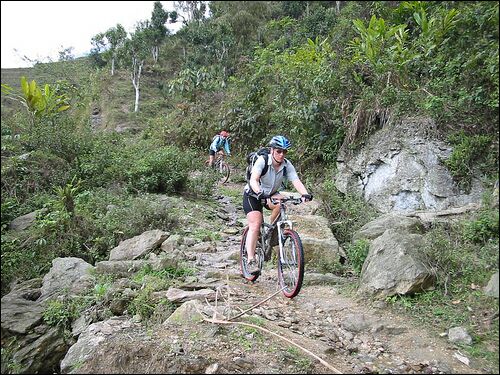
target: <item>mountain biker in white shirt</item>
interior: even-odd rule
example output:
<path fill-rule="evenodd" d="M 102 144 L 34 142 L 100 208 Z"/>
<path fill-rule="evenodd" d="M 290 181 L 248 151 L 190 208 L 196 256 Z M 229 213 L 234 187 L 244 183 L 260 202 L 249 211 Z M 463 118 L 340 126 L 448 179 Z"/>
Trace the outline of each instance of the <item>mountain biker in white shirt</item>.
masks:
<path fill-rule="evenodd" d="M 262 175 L 265 165 L 265 157 L 260 155 L 252 168 L 251 175 L 249 183 L 245 185 L 243 196 L 243 207 L 246 214 L 249 228 L 247 236 L 246 245 L 248 260 L 248 272 L 253 273 L 259 271 L 255 257 L 256 244 L 263 219 L 263 207 L 271 211 L 270 223 L 280 214 L 280 208 L 279 203 L 273 204 L 269 198 L 281 198 L 278 190 L 282 185 L 284 178 L 291 182 L 296 190 L 301 194 L 304 202 L 309 201 L 313 198 L 300 180 L 293 165 L 285 156 L 291 145 L 290 141 L 284 136 L 278 135 L 272 138 L 269 144 L 270 148 L 270 153 L 267 158 L 268 167 L 265 175 Z"/>

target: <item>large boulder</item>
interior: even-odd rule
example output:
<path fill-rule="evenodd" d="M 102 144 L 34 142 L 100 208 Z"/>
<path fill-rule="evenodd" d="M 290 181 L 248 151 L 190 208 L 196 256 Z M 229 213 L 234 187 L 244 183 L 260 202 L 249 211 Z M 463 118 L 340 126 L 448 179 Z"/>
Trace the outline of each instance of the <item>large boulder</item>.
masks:
<path fill-rule="evenodd" d="M 129 260 L 133 260 L 145 257 L 147 254 L 156 249 L 169 237 L 169 233 L 156 229 L 154 230 L 147 231 L 139 235 L 134 237 L 120 242 L 119 245 L 111 250 L 109 258 L 110 261 Z"/>
<path fill-rule="evenodd" d="M 418 251 L 423 246 L 423 236 L 393 229 L 388 229 L 371 243 L 368 255 L 363 265 L 358 293 L 370 295 L 376 298 L 382 298 L 398 294 L 410 294 L 426 290 L 432 287 L 434 283 L 434 276 L 420 260 Z"/>
<path fill-rule="evenodd" d="M 423 233 L 425 229 L 420 220 L 415 218 L 409 217 L 396 213 L 387 213 L 369 222 L 355 232 L 352 239 L 353 241 L 362 240 L 372 240 L 383 234 L 387 229 L 391 228 L 419 234 Z"/>
<path fill-rule="evenodd" d="M 43 301 L 54 298 L 56 296 L 64 294 L 85 294 L 93 284 L 94 279 L 91 274 L 94 269 L 92 265 L 79 258 L 73 257 L 65 257 L 63 258 L 56 258 L 52 260 L 52 266 L 49 272 L 43 278 L 43 283 L 41 289 L 41 295 L 38 300 Z"/>
<path fill-rule="evenodd" d="M 293 222 L 293 229 L 297 231 L 300 237 L 304 249 L 305 263 L 318 264 L 328 264 L 337 262 L 342 258 L 346 257 L 338 242 L 328 225 L 328 220 L 324 217 L 316 215 L 298 215 L 292 214 L 288 216 Z"/>

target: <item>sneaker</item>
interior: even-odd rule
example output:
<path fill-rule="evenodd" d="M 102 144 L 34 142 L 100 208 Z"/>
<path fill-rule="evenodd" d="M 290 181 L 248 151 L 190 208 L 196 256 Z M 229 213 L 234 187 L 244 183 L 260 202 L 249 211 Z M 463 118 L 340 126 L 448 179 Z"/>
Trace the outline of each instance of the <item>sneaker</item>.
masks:
<path fill-rule="evenodd" d="M 248 261 L 247 265 L 247 269 L 248 273 L 252 274 L 256 274 L 256 273 L 260 272 L 260 270 L 257 263 L 255 259 L 252 259 L 254 260 Z"/>

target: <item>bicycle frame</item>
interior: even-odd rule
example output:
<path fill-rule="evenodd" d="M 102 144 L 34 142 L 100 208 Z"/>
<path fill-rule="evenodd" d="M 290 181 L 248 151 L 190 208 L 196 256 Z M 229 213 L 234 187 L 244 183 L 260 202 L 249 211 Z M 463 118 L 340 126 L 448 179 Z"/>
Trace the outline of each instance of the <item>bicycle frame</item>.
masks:
<path fill-rule="evenodd" d="M 214 162 L 216 167 L 218 168 L 220 173 L 223 173 L 223 169 L 224 155 L 221 155 L 219 154 Z"/>
<path fill-rule="evenodd" d="M 273 231 L 276 230 L 278 231 L 278 238 L 279 252 L 280 260 L 283 261 L 283 230 L 288 229 L 293 230 L 293 225 L 292 221 L 288 219 L 286 212 L 286 204 L 289 202 L 296 204 L 301 203 L 300 199 L 294 198 L 286 198 L 281 200 L 280 209 L 280 214 L 276 218 L 272 224 L 268 224 L 263 221 L 261 227 L 261 232 L 262 248 L 265 254 L 269 254 L 270 255 L 272 248 L 270 241 Z M 271 199 L 273 204 L 279 203 L 280 200 L 276 199 Z"/>
<path fill-rule="evenodd" d="M 245 228 L 240 246 L 240 265 L 243 277 L 250 282 L 255 282 L 260 275 L 266 261 L 270 259 L 273 247 L 279 245 L 278 264 L 278 279 L 284 295 L 288 298 L 294 298 L 300 291 L 304 275 L 304 254 L 301 240 L 299 234 L 292 229 L 293 223 L 288 218 L 286 212 L 286 207 L 287 203 L 298 204 L 303 202 L 301 198 L 286 197 L 278 200 L 271 198 L 272 203 L 280 203 L 280 210 L 279 214 L 271 224 L 262 221 L 259 238 L 256 248 L 256 252 L 259 271 L 248 272 L 246 260 L 247 259 L 246 238 L 250 227 Z"/>

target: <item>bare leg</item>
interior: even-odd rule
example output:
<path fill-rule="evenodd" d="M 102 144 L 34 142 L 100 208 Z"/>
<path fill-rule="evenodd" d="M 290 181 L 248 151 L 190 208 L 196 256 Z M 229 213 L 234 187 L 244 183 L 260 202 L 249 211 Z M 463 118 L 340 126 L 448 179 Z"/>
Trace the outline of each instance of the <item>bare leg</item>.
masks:
<path fill-rule="evenodd" d="M 267 205 L 272 209 L 270 217 L 270 223 L 273 223 L 276 218 L 277 218 L 280 213 L 280 205 L 278 204 L 274 205 L 271 203 Z"/>
<path fill-rule="evenodd" d="M 248 261 L 255 259 L 255 253 L 256 245 L 263 217 L 259 211 L 252 211 L 247 214 L 248 225 L 249 227 L 248 233 L 246 239 L 246 246 L 248 258 Z"/>
<path fill-rule="evenodd" d="M 211 167 L 213 165 L 214 161 L 214 155 L 209 155 L 209 166 Z"/>

